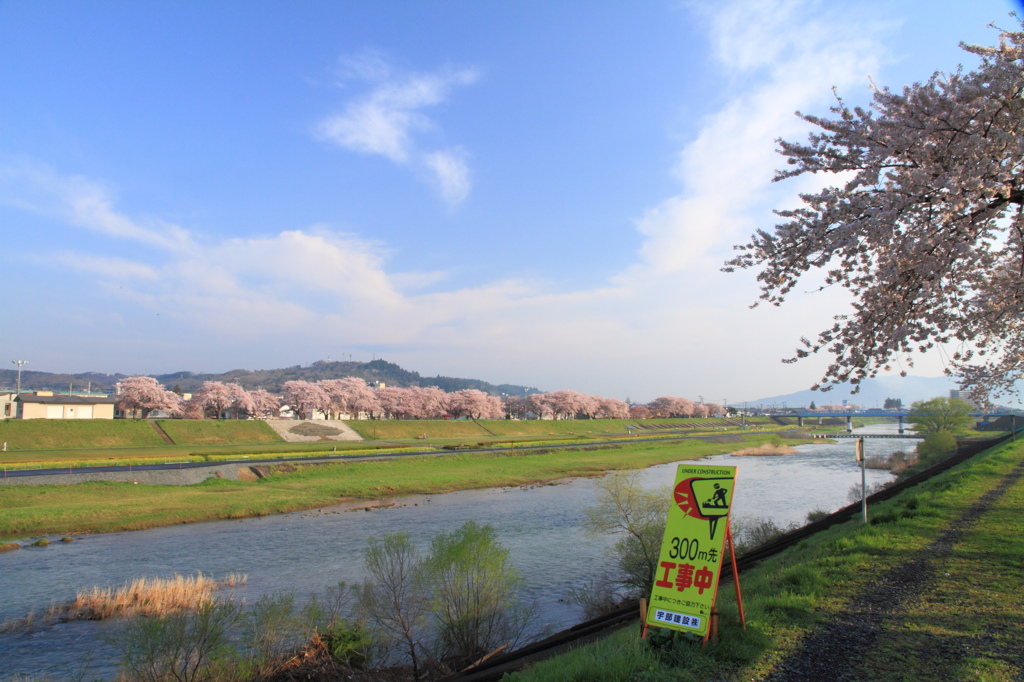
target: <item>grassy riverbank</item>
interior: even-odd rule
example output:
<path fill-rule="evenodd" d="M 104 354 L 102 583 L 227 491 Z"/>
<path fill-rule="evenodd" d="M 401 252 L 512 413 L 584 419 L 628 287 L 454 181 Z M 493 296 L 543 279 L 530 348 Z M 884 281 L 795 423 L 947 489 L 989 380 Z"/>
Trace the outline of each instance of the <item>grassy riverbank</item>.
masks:
<path fill-rule="evenodd" d="M 502 450 L 485 454 L 455 454 L 397 460 L 275 467 L 269 477 L 253 482 L 211 479 L 197 486 L 157 486 L 93 482 L 67 486 L 0 486 L 0 539 L 17 539 L 46 535 L 134 530 L 181 523 L 242 518 L 335 505 L 346 500 L 373 500 L 401 495 L 442 493 L 460 489 L 495 487 L 541 483 L 567 477 L 595 475 L 605 470 L 647 467 L 656 464 L 729 452 L 745 445 L 756 445 L 778 436 L 750 434 L 739 445 L 695 440 L 671 443 L 625 442 L 619 447 L 584 447 L 534 452 Z"/>
<path fill-rule="evenodd" d="M 366 440 L 389 440 L 467 438 L 497 437 L 507 439 L 512 438 L 528 440 L 556 437 L 594 438 L 625 437 L 633 430 L 638 430 L 646 435 L 665 434 L 676 431 L 688 432 L 693 431 L 714 432 L 729 428 L 734 430 L 741 424 L 739 419 L 707 418 L 635 419 L 526 420 L 370 420 L 345 422 Z M 754 417 L 746 421 L 749 428 L 777 427 L 768 417 Z"/>
<path fill-rule="evenodd" d="M 7 443 L 7 451 L 0 451 L 0 468 L 9 470 L 43 468 L 78 468 L 98 466 L 151 464 L 291 456 L 316 456 L 327 452 L 336 453 L 377 451 L 380 447 L 451 448 L 498 447 L 512 444 L 630 439 L 626 426 L 637 423 L 632 420 L 570 420 L 548 421 L 487 420 L 370 420 L 346 422 L 364 437 L 365 441 L 321 441 L 298 443 L 286 443 L 263 421 L 250 420 L 82 420 L 0 420 L 0 441 Z M 638 430 L 644 437 L 669 437 L 702 433 L 719 434 L 726 430 L 726 419 L 684 419 L 680 420 L 645 420 Z M 729 432 L 747 433 L 782 428 L 765 422 L 747 425 L 746 429 L 730 425 Z M 175 442 L 166 444 L 153 425 L 159 426 Z"/>
<path fill-rule="evenodd" d="M 659 649 L 639 640 L 637 626 L 629 627 L 604 640 L 540 664 L 511 678 L 523 682 L 543 682 L 570 679 L 667 681 L 687 677 L 722 680 L 760 680 L 779 669 L 788 656 L 797 654 L 810 636 L 842 613 L 857 615 L 858 604 L 895 583 L 881 579 L 892 570 L 901 569 L 909 575 L 901 596 L 865 612 L 879 632 L 869 641 L 856 640 L 844 679 L 897 680 L 974 679 L 996 681 L 1021 679 L 1024 669 L 1019 643 L 1024 640 L 1024 547 L 1017 539 L 1024 530 L 1019 511 L 1024 502 L 1024 479 L 1017 479 L 1002 497 L 976 517 L 965 513 L 987 492 L 999 486 L 1024 458 L 1024 443 L 1016 442 L 1001 447 L 872 509 L 869 526 L 853 521 L 823 533 L 741 575 L 747 630 L 740 629 L 732 585 L 721 587 L 718 600 L 723 612 L 720 641 L 703 649 L 685 644 Z M 964 529 L 949 549 L 936 541 L 946 533 Z M 920 567 L 912 560 L 927 557 Z"/>

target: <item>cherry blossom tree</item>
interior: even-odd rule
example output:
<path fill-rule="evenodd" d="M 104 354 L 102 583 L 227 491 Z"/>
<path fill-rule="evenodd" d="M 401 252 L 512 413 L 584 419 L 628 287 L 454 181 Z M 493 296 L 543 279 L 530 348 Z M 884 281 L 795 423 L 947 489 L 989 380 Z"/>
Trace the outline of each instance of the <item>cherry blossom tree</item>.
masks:
<path fill-rule="evenodd" d="M 598 408 L 596 416 L 604 418 L 621 419 L 626 419 L 630 418 L 630 407 L 624 402 L 616 399 L 604 398 L 598 398 Z"/>
<path fill-rule="evenodd" d="M 385 418 L 408 418 L 415 407 L 415 398 L 413 392 L 408 388 L 387 386 L 377 391 L 377 398 L 381 411 Z"/>
<path fill-rule="evenodd" d="M 231 385 L 234 389 L 234 398 L 231 405 L 231 410 L 235 413 L 235 417 L 239 419 L 250 417 L 254 410 L 254 403 L 251 393 L 247 391 L 240 385 L 236 383 Z"/>
<path fill-rule="evenodd" d="M 236 402 L 246 392 L 237 384 L 231 384 L 214 381 L 205 381 L 200 389 L 194 393 L 190 401 L 190 414 L 198 414 L 200 419 L 210 414 L 216 419 L 220 419 Z"/>
<path fill-rule="evenodd" d="M 724 416 L 727 412 L 726 408 L 720 404 L 714 403 L 706 403 L 705 407 L 707 411 L 707 416 L 713 417 L 717 417 Z"/>
<path fill-rule="evenodd" d="M 489 396 L 482 391 L 475 389 L 465 389 L 448 394 L 447 407 L 449 413 L 455 418 L 465 417 L 474 418 L 500 418 L 501 412 L 500 400 L 493 396 Z M 495 408 L 495 399 L 497 403 L 498 417 L 491 417 Z"/>
<path fill-rule="evenodd" d="M 530 411 L 529 404 L 525 396 L 508 396 L 505 401 L 505 409 L 507 414 L 513 418 L 518 419 L 525 419 Z"/>
<path fill-rule="evenodd" d="M 180 397 L 167 389 L 154 378 L 143 376 L 126 377 L 115 385 L 116 407 L 127 415 L 138 416 L 145 419 L 152 411 L 159 410 L 174 414 L 181 410 Z"/>
<path fill-rule="evenodd" d="M 806 143 L 778 141 L 789 168 L 776 174 L 776 180 L 815 174 L 835 184 L 801 196 L 802 207 L 776 212 L 783 220 L 773 231 L 759 230 L 724 270 L 757 268 L 762 301 L 779 306 L 808 272 L 821 271 L 825 287 L 840 286 L 853 294 L 852 312 L 840 315 L 814 340 L 805 339 L 790 362 L 824 351 L 833 358 L 817 388 L 828 389 L 840 382 L 858 383 L 899 362 L 912 367 L 914 354 L 947 343 L 952 372 L 963 375 L 966 387 L 979 396 L 994 387 L 996 395 L 1009 389 L 1024 369 L 1024 32 L 1002 31 L 997 47 L 961 46 L 981 61 L 974 70 L 940 73 L 897 92 L 876 88 L 869 108 L 849 107 L 840 98 L 832 109 L 833 118 L 797 114 L 817 128 Z"/>
<path fill-rule="evenodd" d="M 629 418 L 634 419 L 650 419 L 652 415 L 652 411 L 643 405 L 633 405 L 628 408 Z"/>
<path fill-rule="evenodd" d="M 364 379 L 357 377 L 346 377 L 341 379 L 327 380 L 318 382 L 319 387 L 324 391 L 328 398 L 328 413 L 336 419 L 342 414 L 346 414 L 351 418 L 357 418 L 362 413 L 371 413 L 380 412 L 381 408 L 374 390 L 368 385 Z"/>
<path fill-rule="evenodd" d="M 410 412 L 410 416 L 426 419 L 439 419 L 444 417 L 447 412 L 447 393 L 436 387 L 413 387 L 414 412 Z"/>
<path fill-rule="evenodd" d="M 485 419 L 503 419 L 505 416 L 504 406 L 500 397 L 492 395 L 487 395 L 485 410 L 480 415 L 478 418 Z"/>
<path fill-rule="evenodd" d="M 684 418 L 696 416 L 704 416 L 697 414 L 697 406 L 690 400 L 683 398 L 667 396 L 662 396 L 648 403 L 647 407 L 650 411 L 652 417 L 663 418 Z"/>
<path fill-rule="evenodd" d="M 541 406 L 540 414 L 549 413 L 556 419 L 574 419 L 577 415 L 586 416 L 596 409 L 597 405 L 596 401 L 589 396 L 570 390 L 561 390 L 532 396 L 534 404 Z"/>
<path fill-rule="evenodd" d="M 586 394 L 573 391 L 567 391 L 564 393 L 570 393 L 574 409 L 573 416 L 577 418 L 582 418 L 589 419 L 594 418 L 599 409 L 600 405 L 599 398 Z"/>
<path fill-rule="evenodd" d="M 281 400 L 283 405 L 288 406 L 299 419 L 303 419 L 317 411 L 326 412 L 329 408 L 330 400 L 326 392 L 318 384 L 300 380 L 293 380 L 284 383 Z"/>
<path fill-rule="evenodd" d="M 540 418 L 551 417 L 555 415 L 550 394 L 544 393 L 536 393 L 528 396 L 527 401 L 530 410 Z"/>
<path fill-rule="evenodd" d="M 281 404 L 280 398 L 263 389 L 256 389 L 247 392 L 248 404 L 247 413 L 250 417 L 260 419 L 278 417 Z"/>

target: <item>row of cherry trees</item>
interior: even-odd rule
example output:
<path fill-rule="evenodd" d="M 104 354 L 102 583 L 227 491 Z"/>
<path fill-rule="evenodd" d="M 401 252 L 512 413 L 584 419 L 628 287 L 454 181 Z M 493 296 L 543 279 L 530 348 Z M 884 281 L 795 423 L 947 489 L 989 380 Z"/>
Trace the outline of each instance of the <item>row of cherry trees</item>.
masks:
<path fill-rule="evenodd" d="M 623 401 L 584 394 L 568 390 L 533 394 L 525 397 L 511 396 L 504 401 L 473 388 L 449 393 L 435 387 L 385 387 L 375 390 L 361 378 L 353 377 L 312 382 L 298 380 L 285 382 L 279 396 L 262 389 L 248 391 L 237 384 L 208 381 L 187 400 L 166 389 L 150 376 L 127 377 L 117 384 L 117 407 L 127 415 L 145 418 L 154 410 L 193 419 L 228 416 L 257 418 L 278 417 L 283 406 L 302 419 L 318 414 L 330 419 L 338 419 L 345 415 L 366 415 L 372 418 L 397 419 L 430 419 L 467 417 L 477 419 L 525 418 L 531 415 L 556 419 L 683 417 L 704 417 L 725 415 L 725 410 L 720 405 L 696 403 L 683 398 L 661 397 L 645 406 L 630 406 Z"/>

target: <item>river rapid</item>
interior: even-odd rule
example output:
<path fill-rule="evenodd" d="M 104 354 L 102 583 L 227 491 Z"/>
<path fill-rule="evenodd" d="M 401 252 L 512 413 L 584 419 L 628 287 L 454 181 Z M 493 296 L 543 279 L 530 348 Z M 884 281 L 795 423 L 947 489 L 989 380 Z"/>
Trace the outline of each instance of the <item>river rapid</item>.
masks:
<path fill-rule="evenodd" d="M 419 548 L 426 549 L 432 535 L 453 530 L 470 519 L 493 527 L 525 581 L 524 599 L 538 606 L 537 633 L 562 629 L 580 620 L 579 611 L 565 600 L 567 593 L 609 565 L 606 553 L 613 540 L 583 532 L 583 510 L 594 504 L 597 483 L 592 479 L 574 479 L 554 485 L 462 491 L 443 495 L 402 498 L 397 506 L 369 511 L 340 511 L 330 508 L 251 519 L 183 525 L 133 532 L 92 535 L 61 543 L 0 554 L 0 622 L 44 611 L 52 603 L 70 600 L 78 589 L 95 586 L 117 586 L 136 577 L 162 577 L 199 572 L 215 577 L 237 572 L 248 576 L 246 584 L 233 589 L 234 595 L 251 603 L 264 594 L 291 591 L 302 597 L 343 581 L 354 584 L 363 580 L 362 553 L 368 537 L 408 531 Z M 853 439 L 797 447 L 797 454 L 769 457 L 737 457 L 722 455 L 704 458 L 703 463 L 738 467 L 732 514 L 742 524 L 743 519 L 769 518 L 781 526 L 804 522 L 809 510 L 833 511 L 848 504 L 850 487 L 860 484 L 860 467 L 855 461 Z M 115 653 L 102 639 L 116 622 L 67 622 L 17 634 L 0 634 L 0 681 L 20 676 L 66 679 L 89 663 L 87 679 L 111 679 L 116 674 Z M 650 467 L 642 472 L 643 485 L 653 489 L 672 485 L 678 463 Z M 904 439 L 866 440 L 869 457 L 914 448 L 915 441 Z M 867 470 L 869 486 L 891 479 L 888 471 Z M 895 426 L 869 427 L 871 432 L 895 433 Z"/>

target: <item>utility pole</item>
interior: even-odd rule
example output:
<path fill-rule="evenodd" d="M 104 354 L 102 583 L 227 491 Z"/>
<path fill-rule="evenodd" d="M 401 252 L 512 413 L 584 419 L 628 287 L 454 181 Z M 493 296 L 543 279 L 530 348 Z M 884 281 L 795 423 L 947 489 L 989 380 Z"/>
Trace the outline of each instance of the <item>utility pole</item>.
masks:
<path fill-rule="evenodd" d="M 20 395 L 21 389 L 21 376 L 22 366 L 29 363 L 28 361 L 20 360 L 12 360 L 12 364 L 14 364 L 18 367 L 17 384 L 17 394 Z"/>

